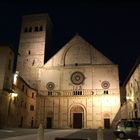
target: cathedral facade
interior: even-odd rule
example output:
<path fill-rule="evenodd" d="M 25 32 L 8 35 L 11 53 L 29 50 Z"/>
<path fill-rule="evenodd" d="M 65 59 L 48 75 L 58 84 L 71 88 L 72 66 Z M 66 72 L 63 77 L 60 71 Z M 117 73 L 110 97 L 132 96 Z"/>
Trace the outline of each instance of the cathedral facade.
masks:
<path fill-rule="evenodd" d="M 76 35 L 53 56 L 49 60 L 45 62 L 45 58 L 48 53 L 47 51 L 49 47 L 51 36 L 51 32 L 52 24 L 50 19 L 47 14 L 38 14 L 34 15 L 28 15 L 23 17 L 22 27 L 21 30 L 17 64 L 17 71 L 19 72 L 19 76 L 23 78 L 32 88 L 37 90 L 38 94 L 36 100 L 36 127 L 41 123 L 47 128 L 99 128 L 97 127 L 109 128 L 115 120 L 116 114 L 118 113 L 120 106 L 120 94 L 119 83 L 118 66 L 111 61 L 79 35 Z"/>

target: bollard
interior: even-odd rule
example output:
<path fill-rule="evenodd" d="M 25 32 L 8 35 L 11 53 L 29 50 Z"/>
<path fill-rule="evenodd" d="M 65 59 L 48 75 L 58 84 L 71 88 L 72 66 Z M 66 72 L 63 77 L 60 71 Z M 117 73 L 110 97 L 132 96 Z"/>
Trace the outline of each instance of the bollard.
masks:
<path fill-rule="evenodd" d="M 104 139 L 103 136 L 103 131 L 102 127 L 99 127 L 97 130 L 97 140 L 103 140 Z"/>
<path fill-rule="evenodd" d="M 38 139 L 36 140 L 44 140 L 44 130 L 42 126 L 42 124 L 40 124 L 38 130 Z"/>

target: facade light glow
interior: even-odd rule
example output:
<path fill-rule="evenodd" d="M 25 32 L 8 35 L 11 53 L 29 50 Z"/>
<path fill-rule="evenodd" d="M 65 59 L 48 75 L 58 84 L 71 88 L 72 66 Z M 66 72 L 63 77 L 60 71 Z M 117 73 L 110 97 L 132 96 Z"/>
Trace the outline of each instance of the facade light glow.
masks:
<path fill-rule="evenodd" d="M 19 72 L 17 70 L 16 73 L 14 75 L 13 84 L 16 85 L 17 83 L 17 79 Z"/>
<path fill-rule="evenodd" d="M 13 98 L 18 96 L 18 94 L 16 93 L 11 93 L 11 97 Z"/>

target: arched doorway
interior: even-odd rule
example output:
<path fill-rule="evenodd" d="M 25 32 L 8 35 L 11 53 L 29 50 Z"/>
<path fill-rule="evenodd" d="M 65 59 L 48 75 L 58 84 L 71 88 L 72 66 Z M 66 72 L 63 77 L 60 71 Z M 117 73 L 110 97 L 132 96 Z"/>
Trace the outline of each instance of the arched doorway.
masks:
<path fill-rule="evenodd" d="M 80 128 L 84 127 L 84 111 L 82 107 L 78 105 L 76 105 L 72 107 L 70 111 L 70 124 L 71 124 L 73 128 Z"/>

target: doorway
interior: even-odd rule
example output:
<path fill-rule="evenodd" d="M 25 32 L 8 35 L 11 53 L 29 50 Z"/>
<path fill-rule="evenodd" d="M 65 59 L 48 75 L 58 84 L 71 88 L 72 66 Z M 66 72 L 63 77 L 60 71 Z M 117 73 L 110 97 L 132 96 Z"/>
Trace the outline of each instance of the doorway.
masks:
<path fill-rule="evenodd" d="M 104 119 L 104 128 L 109 129 L 110 127 L 110 119 Z"/>
<path fill-rule="evenodd" d="M 46 123 L 47 127 L 48 128 L 52 128 L 52 117 L 47 117 L 47 125 Z"/>
<path fill-rule="evenodd" d="M 73 113 L 73 128 L 82 128 L 82 113 Z"/>
<path fill-rule="evenodd" d="M 23 125 L 23 116 L 21 116 L 20 121 L 19 127 L 22 127 Z"/>

